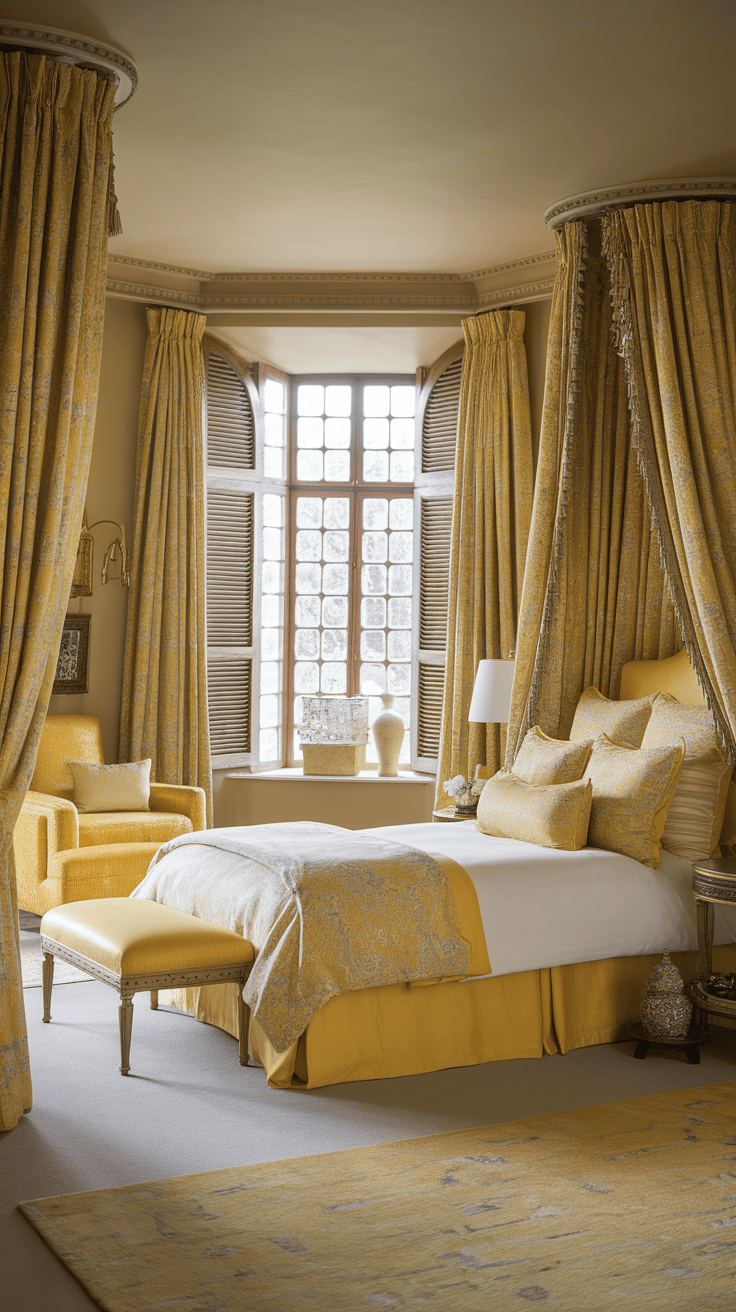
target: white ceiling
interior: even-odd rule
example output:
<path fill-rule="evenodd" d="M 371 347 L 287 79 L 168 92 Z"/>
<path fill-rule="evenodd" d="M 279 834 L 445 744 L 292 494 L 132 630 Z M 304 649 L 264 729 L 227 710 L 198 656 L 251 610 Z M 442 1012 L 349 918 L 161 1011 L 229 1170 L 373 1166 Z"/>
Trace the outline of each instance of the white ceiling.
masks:
<path fill-rule="evenodd" d="M 136 60 L 140 81 L 135 97 L 115 117 L 116 180 L 124 233 L 110 243 L 117 254 L 210 272 L 259 271 L 471 272 L 551 248 L 541 215 L 551 203 L 574 192 L 647 178 L 736 174 L 735 0 L 462 0 L 159 0 L 7 0 L 6 16 L 48 23 L 113 42 Z"/>

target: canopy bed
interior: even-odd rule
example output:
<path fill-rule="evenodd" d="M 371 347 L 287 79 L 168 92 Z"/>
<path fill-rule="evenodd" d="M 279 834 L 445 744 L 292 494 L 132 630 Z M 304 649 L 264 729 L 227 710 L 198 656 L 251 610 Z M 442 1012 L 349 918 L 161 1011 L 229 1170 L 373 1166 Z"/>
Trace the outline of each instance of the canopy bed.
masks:
<path fill-rule="evenodd" d="M 251 1026 L 251 1051 L 274 1087 L 313 1087 L 350 1080 L 387 1077 L 507 1058 L 537 1056 L 622 1038 L 626 1021 L 636 1014 L 645 979 L 666 947 L 687 979 L 697 972 L 697 934 L 691 863 L 678 852 L 690 850 L 678 829 L 649 865 L 624 853 L 591 846 L 567 850 L 482 832 L 472 820 L 452 826 L 406 825 L 348 833 L 325 825 L 265 826 L 193 834 L 166 845 L 133 896 L 151 898 L 245 934 L 277 945 L 259 994 L 257 986 L 246 998 L 255 1008 Z M 273 1044 L 260 1021 L 263 996 L 275 980 L 279 989 L 291 969 L 284 955 L 288 917 L 274 913 L 265 931 L 257 926 L 266 900 L 257 865 L 274 860 L 268 841 L 284 850 L 302 828 L 302 853 L 322 852 L 327 866 L 334 836 L 356 838 L 371 861 L 386 843 L 434 858 L 444 870 L 458 911 L 460 934 L 471 950 L 462 972 L 455 957 L 431 957 L 393 982 L 329 991 L 341 967 L 331 958 L 347 924 L 359 944 L 359 933 L 381 935 L 386 912 L 376 913 L 376 925 L 355 929 L 350 907 L 335 922 L 335 942 L 316 941 L 299 922 L 297 951 L 320 958 L 320 977 L 309 982 L 309 992 L 327 997 L 290 1042 Z M 707 715 L 685 652 L 661 662 L 635 662 L 625 667 L 623 682 L 630 697 L 620 702 L 581 698 L 570 746 L 583 745 L 597 714 L 646 705 L 639 735 L 679 753 L 676 783 L 681 780 L 682 748 L 664 746 L 652 731 L 654 692 L 664 692 L 659 720 L 677 744 L 691 708 L 699 722 Z M 238 1019 L 232 988 L 213 986 L 172 993 L 170 1002 L 236 1035 Z M 720 813 L 705 835 L 693 840 L 716 852 L 732 769 L 708 741 L 717 783 L 710 802 Z M 736 914 L 719 907 L 715 925 L 716 969 L 736 969 Z M 440 897 L 430 869 L 420 870 L 429 913 L 437 911 Z M 423 927 L 424 940 L 435 945 L 442 938 L 435 923 Z M 619 716 L 619 734 L 626 733 L 626 721 Z M 669 799 L 668 817 L 678 808 Z M 273 1035 L 273 1020 L 263 1022 Z"/>

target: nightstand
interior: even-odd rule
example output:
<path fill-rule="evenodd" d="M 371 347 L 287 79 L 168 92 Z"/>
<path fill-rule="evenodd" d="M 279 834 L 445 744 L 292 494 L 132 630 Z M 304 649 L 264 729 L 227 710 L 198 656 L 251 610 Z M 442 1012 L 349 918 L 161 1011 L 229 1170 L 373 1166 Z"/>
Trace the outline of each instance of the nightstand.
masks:
<path fill-rule="evenodd" d="M 698 965 L 698 978 L 686 989 L 695 1007 L 701 1012 L 736 1019 L 736 976 L 712 976 L 712 965 L 714 904 L 736 904 L 736 859 L 726 857 L 710 859 L 693 863 L 693 893 L 696 900 L 699 950 Z"/>
<path fill-rule="evenodd" d="M 441 822 L 457 822 L 475 819 L 475 816 L 465 815 L 460 815 L 456 814 L 454 808 L 439 808 L 433 810 L 433 820 Z"/>

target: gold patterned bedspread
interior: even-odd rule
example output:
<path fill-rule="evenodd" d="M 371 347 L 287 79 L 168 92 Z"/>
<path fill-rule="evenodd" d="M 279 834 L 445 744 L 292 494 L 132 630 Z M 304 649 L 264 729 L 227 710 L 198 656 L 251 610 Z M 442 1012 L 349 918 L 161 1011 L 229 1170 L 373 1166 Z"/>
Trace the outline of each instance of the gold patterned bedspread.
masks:
<path fill-rule="evenodd" d="M 199 832 L 174 838 L 159 850 L 145 878 L 132 895 L 158 901 L 242 933 L 258 952 L 243 997 L 275 1050 L 283 1053 L 303 1032 L 314 1013 L 333 996 L 370 987 L 465 976 L 489 971 L 480 917 L 468 892 L 469 878 L 459 866 L 446 873 L 437 859 L 394 841 L 317 822 L 295 822 Z"/>

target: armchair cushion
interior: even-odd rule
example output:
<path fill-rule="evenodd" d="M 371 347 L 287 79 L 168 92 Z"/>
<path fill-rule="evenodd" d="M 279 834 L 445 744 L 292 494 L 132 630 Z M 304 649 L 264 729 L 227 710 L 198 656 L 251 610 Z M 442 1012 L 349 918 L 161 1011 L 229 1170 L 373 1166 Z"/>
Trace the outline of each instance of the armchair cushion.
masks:
<path fill-rule="evenodd" d="M 189 817 L 175 813 L 146 811 L 84 813 L 79 815 L 79 848 L 101 844 L 153 842 L 164 843 L 170 839 L 192 831 L 193 827 Z"/>
<path fill-rule="evenodd" d="M 137 812 L 148 811 L 149 807 L 151 758 L 145 760 L 114 765 L 94 764 L 70 760 L 69 766 L 74 782 L 74 803 L 80 813 Z"/>

